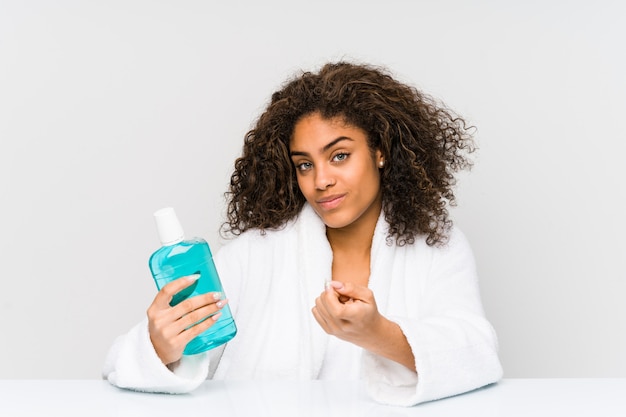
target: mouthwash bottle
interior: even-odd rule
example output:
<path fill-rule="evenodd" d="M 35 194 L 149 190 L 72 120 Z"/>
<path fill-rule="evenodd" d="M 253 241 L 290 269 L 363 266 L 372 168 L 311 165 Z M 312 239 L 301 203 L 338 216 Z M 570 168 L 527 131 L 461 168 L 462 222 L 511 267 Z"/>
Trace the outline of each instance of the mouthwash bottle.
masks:
<path fill-rule="evenodd" d="M 149 266 L 156 285 L 159 290 L 168 283 L 179 278 L 199 273 L 199 278 L 191 285 L 175 295 L 169 305 L 173 306 L 190 297 L 209 292 L 218 292 L 224 295 L 223 288 L 213 261 L 209 246 L 204 239 L 196 237 L 189 239 L 185 239 L 183 229 L 172 207 L 167 207 L 154 213 L 157 228 L 162 247 L 153 253 L 149 260 Z M 183 355 L 192 355 L 209 350 L 225 343 L 232 339 L 237 331 L 228 303 L 220 310 L 222 315 L 211 327 L 190 341 L 184 349 Z"/>

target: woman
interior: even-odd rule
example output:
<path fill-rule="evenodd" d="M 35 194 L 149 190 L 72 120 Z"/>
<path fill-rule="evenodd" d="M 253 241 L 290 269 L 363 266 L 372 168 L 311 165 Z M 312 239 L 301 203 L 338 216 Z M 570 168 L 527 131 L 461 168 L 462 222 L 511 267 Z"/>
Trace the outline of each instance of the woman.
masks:
<path fill-rule="evenodd" d="M 162 288 L 147 311 L 147 319 L 115 342 L 105 363 L 104 376 L 117 386 L 155 392 L 188 392 L 207 378 L 365 379 L 369 394 L 380 403 L 411 405 L 468 391 L 499 380 L 502 374 L 494 330 L 485 318 L 480 299 L 473 256 L 465 238 L 448 217 L 447 204 L 454 204 L 454 173 L 471 165 L 467 155 L 474 150 L 472 138 L 463 120 L 412 87 L 400 83 L 380 68 L 342 62 L 325 65 L 318 73 L 302 73 L 273 94 L 270 104 L 246 137 L 242 156 L 236 161 L 229 192 L 227 232 L 236 237 L 216 254 L 215 262 L 230 299 L 219 300 L 214 293 L 196 297 L 170 308 L 171 297 L 191 283 L 189 279 L 179 279 Z M 238 335 L 226 345 L 201 355 L 181 356 L 186 343 L 214 323 L 211 319 L 189 328 L 200 319 L 218 311 L 228 301 L 238 326 Z"/>

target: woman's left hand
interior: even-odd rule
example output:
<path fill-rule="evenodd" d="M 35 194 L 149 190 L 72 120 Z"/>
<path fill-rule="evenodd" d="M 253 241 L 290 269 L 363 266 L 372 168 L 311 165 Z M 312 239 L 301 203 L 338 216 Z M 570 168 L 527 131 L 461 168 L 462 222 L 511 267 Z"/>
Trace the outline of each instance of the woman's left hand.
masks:
<path fill-rule="evenodd" d="M 408 342 L 399 325 L 387 319 L 379 313 L 373 293 L 369 288 L 349 283 L 331 281 L 323 293 L 318 297 L 312 310 L 314 317 L 326 333 L 359 346 L 371 352 L 385 357 L 403 365 L 412 371 L 416 371 L 415 358 Z"/>
<path fill-rule="evenodd" d="M 312 311 L 315 318 L 326 333 L 355 344 L 364 347 L 376 341 L 381 333 L 384 317 L 379 313 L 373 293 L 369 288 L 349 283 L 343 283 L 336 281 L 331 281 L 325 290 L 316 300 Z"/>

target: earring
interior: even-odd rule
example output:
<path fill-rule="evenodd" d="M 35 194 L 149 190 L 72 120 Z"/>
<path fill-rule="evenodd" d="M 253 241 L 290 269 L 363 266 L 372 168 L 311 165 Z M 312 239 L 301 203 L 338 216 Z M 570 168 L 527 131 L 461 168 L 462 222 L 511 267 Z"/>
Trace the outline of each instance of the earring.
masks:
<path fill-rule="evenodd" d="M 382 168 L 384 167 L 384 160 L 381 160 L 379 163 L 379 167 Z"/>

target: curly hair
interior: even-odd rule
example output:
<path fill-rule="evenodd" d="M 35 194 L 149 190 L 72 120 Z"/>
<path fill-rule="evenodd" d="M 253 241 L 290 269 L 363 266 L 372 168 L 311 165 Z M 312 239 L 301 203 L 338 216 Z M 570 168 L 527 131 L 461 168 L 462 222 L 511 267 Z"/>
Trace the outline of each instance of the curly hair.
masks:
<path fill-rule="evenodd" d="M 318 73 L 304 72 L 290 80 L 271 96 L 271 102 L 245 137 L 242 155 L 236 161 L 229 188 L 225 195 L 228 201 L 227 220 L 222 229 L 237 236 L 249 229 L 278 229 L 299 214 L 306 201 L 297 184 L 295 168 L 290 158 L 289 145 L 296 123 L 303 117 L 318 112 L 325 120 L 340 116 L 349 124 L 362 129 L 367 134 L 369 150 L 380 150 L 387 163 L 381 171 L 382 202 L 385 218 L 390 225 L 388 239 L 399 245 L 412 244 L 417 235 L 425 235 L 428 246 L 445 244 L 451 224 L 447 206 L 456 204 L 453 188 L 456 183 L 454 174 L 460 170 L 471 168 L 472 162 L 468 156 L 476 149 L 471 132 L 474 128 L 445 106 L 413 87 L 397 81 L 383 68 L 345 62 L 325 64 Z"/>

